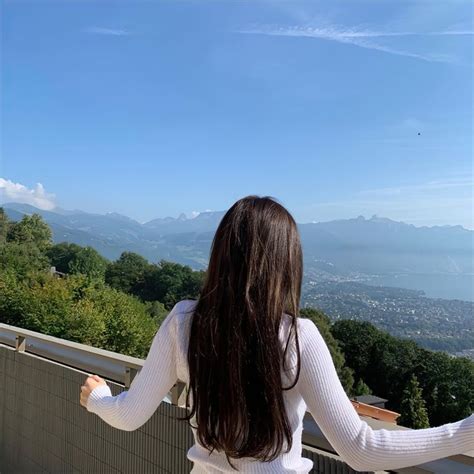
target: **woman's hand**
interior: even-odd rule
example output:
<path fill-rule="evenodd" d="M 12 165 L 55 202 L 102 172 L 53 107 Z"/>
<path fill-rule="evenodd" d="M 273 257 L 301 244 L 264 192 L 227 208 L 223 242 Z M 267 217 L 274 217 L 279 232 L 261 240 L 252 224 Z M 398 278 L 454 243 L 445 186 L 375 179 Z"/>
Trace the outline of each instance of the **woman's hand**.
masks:
<path fill-rule="evenodd" d="M 106 384 L 105 380 L 97 375 L 89 375 L 85 382 L 83 386 L 81 386 L 80 403 L 82 406 L 86 408 L 88 398 L 91 392 L 99 385 Z"/>

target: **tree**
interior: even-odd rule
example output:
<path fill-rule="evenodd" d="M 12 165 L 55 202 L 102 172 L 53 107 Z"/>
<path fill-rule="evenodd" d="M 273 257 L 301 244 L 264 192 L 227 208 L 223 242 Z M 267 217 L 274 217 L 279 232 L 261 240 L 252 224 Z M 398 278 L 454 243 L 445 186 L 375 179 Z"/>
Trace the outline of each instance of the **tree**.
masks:
<path fill-rule="evenodd" d="M 350 361 L 350 366 L 358 376 L 366 380 L 365 374 L 370 370 L 373 362 L 372 352 L 376 341 L 380 339 L 382 333 L 377 328 L 367 321 L 343 320 L 337 320 L 331 327 L 331 332 L 339 344 L 344 354 L 347 361 Z"/>
<path fill-rule="evenodd" d="M 88 345 L 101 348 L 107 348 L 106 342 L 107 340 L 107 330 L 105 317 L 96 307 L 94 301 L 88 298 L 82 298 L 70 306 L 69 310 L 64 316 L 66 324 L 62 338 Z"/>
<path fill-rule="evenodd" d="M 403 393 L 400 412 L 401 414 L 398 420 L 398 424 L 414 429 L 427 428 L 430 426 L 425 402 L 422 396 L 422 391 L 419 385 L 416 375 L 412 374 L 410 379 Z"/>
<path fill-rule="evenodd" d="M 12 271 L 4 271 L 0 273 L 0 322 L 7 324 L 23 327 L 23 320 L 26 308 L 26 304 L 28 292 L 28 288 L 19 281 L 16 274 Z"/>
<path fill-rule="evenodd" d="M 468 357 L 450 357 L 450 377 L 453 382 L 452 386 L 450 388 L 450 398 L 456 402 L 454 410 L 450 415 L 450 419 L 461 419 L 471 415 L 474 407 L 474 364 Z"/>
<path fill-rule="evenodd" d="M 51 265 L 55 267 L 58 272 L 68 273 L 69 267 L 70 262 L 76 259 L 79 252 L 81 251 L 82 247 L 74 243 L 62 242 L 52 246 L 46 253 L 50 261 Z"/>
<path fill-rule="evenodd" d="M 157 301 L 153 301 L 151 302 L 146 302 L 147 312 L 157 324 L 159 327 L 169 313 L 169 309 L 168 311 L 163 304 Z"/>
<path fill-rule="evenodd" d="M 48 274 L 43 282 L 36 281 L 31 284 L 23 283 L 23 294 L 21 295 L 23 308 L 22 322 L 21 326 L 28 329 L 57 337 L 64 338 L 66 334 L 69 323 L 68 318 L 71 308 L 74 303 L 74 296 L 71 291 L 70 282 L 65 279 L 57 279 Z"/>
<path fill-rule="evenodd" d="M 354 396 L 368 395 L 372 394 L 372 392 L 370 388 L 362 379 L 358 379 L 358 381 L 354 388 L 353 393 Z"/>
<path fill-rule="evenodd" d="M 464 357 L 453 357 L 441 352 L 435 352 L 419 349 L 425 355 L 418 365 L 417 376 L 424 393 L 430 420 L 432 425 L 437 426 L 454 420 L 458 420 L 470 415 L 474 404 L 474 362 Z"/>
<path fill-rule="evenodd" d="M 407 378 L 411 373 L 415 373 L 415 368 L 418 355 L 418 347 L 414 341 L 404 340 L 398 339 L 381 330 L 379 336 L 372 348 L 372 362 L 366 373 L 362 377 L 375 392 L 378 395 L 387 398 L 391 409 L 398 411 L 400 408 L 401 395 L 405 387 Z"/>
<path fill-rule="evenodd" d="M 0 272 L 0 321 L 42 333 L 137 357 L 146 357 L 160 322 L 150 317 L 147 306 L 135 297 L 110 288 L 99 280 L 93 280 L 82 274 L 73 275 L 65 279 L 57 279 L 47 273 L 43 274 L 42 281 L 28 282 L 18 280 L 14 274 Z"/>
<path fill-rule="evenodd" d="M 301 316 L 312 320 L 318 328 L 329 349 L 340 380 L 347 394 L 351 396 L 354 382 L 353 370 L 345 365 L 345 358 L 338 343 L 331 332 L 331 322 L 328 316 L 319 310 L 312 308 L 303 308 L 299 311 Z"/>
<path fill-rule="evenodd" d="M 81 274 L 86 275 L 90 278 L 94 278 L 103 279 L 108 264 L 108 260 L 101 256 L 94 248 L 88 246 L 80 249 L 69 262 L 68 267 L 68 272 L 72 274 Z"/>
<path fill-rule="evenodd" d="M 25 244 L 14 242 L 8 242 L 5 244 L 0 246 L 0 272 L 10 272 L 15 274 L 22 280 L 29 278 L 35 279 L 38 272 L 44 272 L 48 270 L 49 265 L 49 261 L 45 254 L 39 250 L 37 246 L 31 243 Z"/>
<path fill-rule="evenodd" d="M 140 296 L 144 299 L 148 301 L 158 300 L 164 304 L 166 308 L 170 310 L 178 301 L 189 298 L 193 299 L 198 296 L 201 288 L 204 272 L 195 272 L 188 266 L 162 260 L 157 264 L 152 265 L 147 269 L 143 290 Z"/>
<path fill-rule="evenodd" d="M 102 288 L 91 289 L 86 296 L 89 300 L 93 301 L 96 311 L 101 313 L 101 318 L 103 318 L 105 323 L 105 335 L 104 346 L 109 350 L 136 357 L 146 357 L 157 329 L 158 325 L 150 316 L 147 311 L 146 305 L 137 298 L 106 286 L 105 284 Z"/>
<path fill-rule="evenodd" d="M 446 353 L 427 350 L 418 346 L 414 341 L 400 339 L 376 328 L 371 323 L 351 320 L 340 320 L 333 324 L 331 330 L 341 346 L 348 364 L 354 371 L 356 377 L 362 379 L 378 395 L 388 399 L 387 408 L 400 412 L 403 393 L 406 387 L 406 382 L 412 374 L 416 375 L 419 385 L 423 392 L 430 422 L 434 427 L 464 418 L 471 413 L 474 400 L 474 363 L 467 358 L 450 356 Z"/>
<path fill-rule="evenodd" d="M 138 254 L 133 252 L 123 252 L 118 260 L 109 264 L 105 273 L 105 282 L 112 287 L 125 292 L 128 293 L 139 295 L 143 287 L 145 279 L 145 275 L 150 266 L 149 262 L 145 258 Z"/>
<path fill-rule="evenodd" d="M 0 216 L 0 271 L 4 271 L 13 272 L 21 278 L 25 279 L 33 273 L 40 272 L 47 270 L 50 264 L 44 252 L 52 245 L 51 236 L 51 230 L 38 214 L 34 214 L 31 216 L 24 216 L 20 222 L 10 222 L 7 217 L 3 209 L 1 209 Z"/>
<path fill-rule="evenodd" d="M 7 239 L 8 242 L 14 242 L 20 244 L 34 244 L 42 253 L 52 246 L 52 232 L 49 226 L 44 221 L 40 215 L 35 213 L 30 216 L 26 215 L 20 221 L 12 223 L 8 226 Z"/>
<path fill-rule="evenodd" d="M 6 243 L 8 229 L 9 225 L 9 221 L 8 217 L 3 208 L 0 207 L 0 245 L 2 245 Z"/>

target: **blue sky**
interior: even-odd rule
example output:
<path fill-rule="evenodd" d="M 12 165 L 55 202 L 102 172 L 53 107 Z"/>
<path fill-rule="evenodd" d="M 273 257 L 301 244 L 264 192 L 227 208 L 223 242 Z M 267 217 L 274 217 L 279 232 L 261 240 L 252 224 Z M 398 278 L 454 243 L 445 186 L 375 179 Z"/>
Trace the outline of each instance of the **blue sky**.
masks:
<path fill-rule="evenodd" d="M 272 195 L 280 200 L 301 223 L 376 214 L 418 225 L 460 224 L 473 229 L 472 98 L 472 4 L 468 1 L 261 2 L 49 1 L 1 0 L 2 44 L 2 134 L 0 172 L 1 201 L 26 201 L 44 208 L 59 207 L 102 213 L 116 211 L 145 222 L 154 217 L 211 210 L 224 210 L 246 194 Z"/>

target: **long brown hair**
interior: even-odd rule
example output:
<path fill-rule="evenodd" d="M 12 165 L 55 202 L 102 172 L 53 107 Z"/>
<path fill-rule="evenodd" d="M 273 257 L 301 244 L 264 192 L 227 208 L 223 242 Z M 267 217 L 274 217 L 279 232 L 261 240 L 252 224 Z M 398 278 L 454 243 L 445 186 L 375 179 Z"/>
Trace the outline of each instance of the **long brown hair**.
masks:
<path fill-rule="evenodd" d="M 263 461 L 271 461 L 281 454 L 285 437 L 288 444 L 287 453 L 292 447 L 292 431 L 285 408 L 282 390 L 288 390 L 296 386 L 300 371 L 300 354 L 297 330 L 303 266 L 301 243 L 296 223 L 290 213 L 273 197 L 250 195 L 239 200 L 226 212 L 217 229 L 212 243 L 210 259 L 205 280 L 195 307 L 192 321 L 187 358 L 189 367 L 189 386 L 186 398 L 186 407 L 192 394 L 193 406 L 188 416 L 179 419 L 189 421 L 195 414 L 199 443 L 211 451 L 225 452 L 228 463 L 230 458 L 250 457 Z M 282 387 L 281 367 L 284 367 L 289 341 L 293 331 L 296 344 L 297 368 L 295 380 L 289 387 Z M 279 341 L 280 323 L 284 312 L 291 316 L 291 325 L 284 352 Z"/>

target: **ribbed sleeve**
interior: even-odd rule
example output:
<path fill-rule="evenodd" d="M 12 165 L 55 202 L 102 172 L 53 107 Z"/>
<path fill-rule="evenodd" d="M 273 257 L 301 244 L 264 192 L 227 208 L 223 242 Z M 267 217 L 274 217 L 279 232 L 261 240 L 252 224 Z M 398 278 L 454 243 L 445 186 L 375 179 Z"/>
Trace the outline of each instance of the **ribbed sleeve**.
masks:
<path fill-rule="evenodd" d="M 177 303 L 162 323 L 154 337 L 149 352 L 142 368 L 133 379 L 129 389 L 116 396 L 112 396 L 110 389 L 107 385 L 99 385 L 89 395 L 86 408 L 90 412 L 96 414 L 110 425 L 120 430 L 131 431 L 138 429 L 152 416 L 166 395 L 177 381 L 176 344 L 176 315 L 179 303 Z"/>
<path fill-rule="evenodd" d="M 328 348 L 316 325 L 310 319 L 302 319 L 302 346 L 300 392 L 316 422 L 328 440 L 343 460 L 356 470 L 377 470 L 401 468 L 420 464 L 449 456 L 474 450 L 474 415 L 459 421 L 432 428 L 413 430 L 400 430 L 372 429 L 365 421 L 361 420 L 345 391 L 339 379 Z"/>

